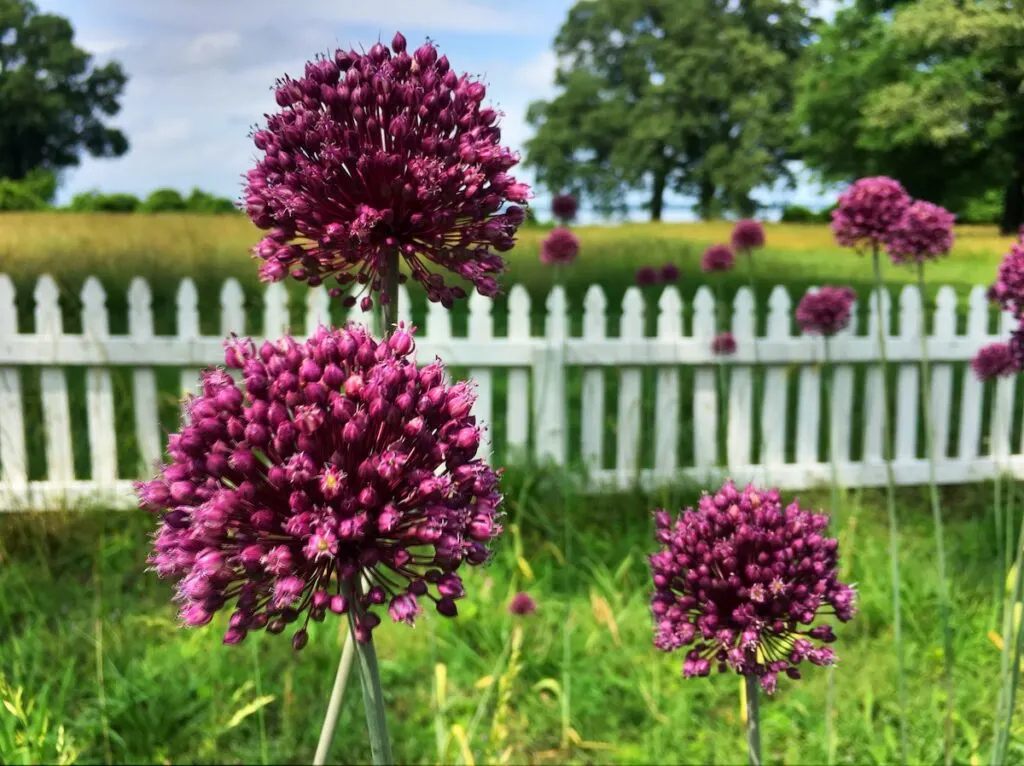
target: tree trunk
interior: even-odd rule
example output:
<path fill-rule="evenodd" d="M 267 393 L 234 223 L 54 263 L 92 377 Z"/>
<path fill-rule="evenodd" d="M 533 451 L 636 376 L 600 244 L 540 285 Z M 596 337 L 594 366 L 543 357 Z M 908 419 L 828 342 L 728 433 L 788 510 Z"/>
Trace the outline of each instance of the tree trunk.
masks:
<path fill-rule="evenodd" d="M 1000 230 L 1003 235 L 1016 235 L 1024 222 L 1024 173 L 1017 171 L 1008 183 L 1004 191 L 1003 207 L 1001 221 Z"/>
<path fill-rule="evenodd" d="M 668 172 L 663 168 L 658 168 L 654 172 L 650 205 L 651 222 L 661 222 L 664 205 L 664 196 L 666 187 Z"/>
<path fill-rule="evenodd" d="M 705 177 L 700 182 L 698 202 L 698 214 L 701 220 L 708 220 L 711 216 L 716 188 L 714 184 L 709 178 Z"/>

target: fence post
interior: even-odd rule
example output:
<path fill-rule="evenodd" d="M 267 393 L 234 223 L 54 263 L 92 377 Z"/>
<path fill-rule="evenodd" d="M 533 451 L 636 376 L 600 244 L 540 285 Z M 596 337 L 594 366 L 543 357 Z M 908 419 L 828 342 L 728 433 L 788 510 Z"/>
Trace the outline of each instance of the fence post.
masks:
<path fill-rule="evenodd" d="M 949 446 L 952 405 L 952 365 L 947 362 L 932 362 L 930 411 L 928 415 L 933 425 L 935 454 L 939 460 L 947 460 Z M 956 337 L 956 309 L 957 299 L 955 291 L 947 284 L 938 289 L 931 337 L 931 341 L 950 342 Z"/>
<path fill-rule="evenodd" d="M 117 478 L 117 442 L 114 424 L 114 407 L 111 374 L 109 369 L 89 367 L 86 371 L 86 403 L 92 480 L 106 486 L 112 486 Z M 82 326 L 85 343 L 92 343 L 105 349 L 106 342 L 109 337 L 109 325 L 105 292 L 98 279 L 90 276 L 85 282 L 81 293 L 82 309 Z"/>
<path fill-rule="evenodd" d="M 536 382 L 531 383 L 529 370 L 522 368 L 513 368 L 508 371 L 507 384 L 507 405 L 506 428 L 507 452 L 511 456 L 516 453 L 525 454 L 528 447 L 530 419 L 529 394 L 531 385 L 538 387 Z M 530 297 L 523 285 L 514 285 L 510 291 L 508 301 L 508 312 L 507 333 L 510 341 L 531 342 L 530 311 Z"/>
<path fill-rule="evenodd" d="M 978 456 L 981 427 L 983 384 L 978 379 L 969 363 L 965 366 L 960 405 L 960 420 L 958 438 L 958 458 L 965 461 L 972 460 Z M 969 298 L 969 311 L 967 323 L 967 337 L 980 348 L 988 339 L 989 304 L 985 289 L 979 285 L 971 290 Z"/>
<path fill-rule="evenodd" d="M 583 372 L 581 399 L 581 449 L 582 459 L 588 471 L 592 472 L 600 470 L 603 465 L 603 458 L 605 422 L 605 370 L 601 367 L 585 368 Z M 600 342 L 606 340 L 606 309 L 607 303 L 605 295 L 601 287 L 595 284 L 588 287 L 584 300 L 583 338 L 585 342 L 591 341 Z"/>
<path fill-rule="evenodd" d="M 883 415 L 885 411 L 881 404 L 884 391 L 881 366 L 878 361 L 868 366 L 865 381 L 865 415 L 863 446 L 863 463 L 883 463 L 884 455 L 882 448 L 884 419 Z M 869 299 L 868 338 L 877 361 L 880 352 L 877 341 L 877 329 L 879 320 L 883 322 L 883 331 L 888 347 L 891 336 L 891 301 L 888 289 L 881 290 L 882 316 L 878 313 L 878 289 L 873 289 Z M 890 408 L 890 422 L 895 422 L 894 408 Z M 877 406 L 871 405 L 878 402 Z"/>
<path fill-rule="evenodd" d="M 917 441 L 920 404 L 920 362 L 898 362 L 895 416 L 895 444 L 894 455 L 897 462 L 911 460 L 917 458 Z M 915 349 L 916 355 L 920 356 L 920 338 L 924 331 L 925 314 L 922 309 L 922 297 L 917 285 L 905 285 L 900 294 L 900 318 L 899 337 L 905 345 Z"/>
<path fill-rule="evenodd" d="M 0 476 L 10 489 L 23 489 L 27 483 L 28 470 L 20 367 L 0 367 L 0 450 Z M 0 344 L 6 338 L 14 338 L 18 333 L 18 321 L 13 284 L 7 275 L 0 273 Z"/>
<path fill-rule="evenodd" d="M 752 366 L 732 364 L 731 371 L 728 399 L 727 446 L 727 466 L 732 470 L 750 465 L 753 427 L 753 410 Z M 747 353 L 757 341 L 754 317 L 753 297 L 748 287 L 741 287 L 735 296 L 732 329 L 738 351 Z"/>
<path fill-rule="evenodd" d="M 764 389 L 761 414 L 762 435 L 760 448 L 764 451 L 758 455 L 756 462 L 767 468 L 785 463 L 785 440 L 787 428 L 787 366 L 780 364 L 764 366 Z M 769 294 L 769 310 L 766 331 L 766 340 L 784 340 L 791 337 L 791 301 L 787 290 L 779 284 Z M 801 408 L 806 404 L 801 400 L 795 405 Z"/>
<path fill-rule="evenodd" d="M 475 381 L 477 397 L 473 407 L 473 412 L 479 425 L 483 428 L 477 456 L 486 461 L 490 460 L 493 444 L 493 384 L 491 367 L 470 368 L 470 377 Z M 469 299 L 468 339 L 483 346 L 493 342 L 493 331 L 492 300 L 474 290 Z"/>
<path fill-rule="evenodd" d="M 824 342 L 821 336 L 802 332 L 800 336 L 802 342 L 815 347 L 814 363 L 801 367 L 799 374 L 797 400 L 794 405 L 798 407 L 795 443 L 795 459 L 798 464 L 811 464 L 819 462 L 819 440 L 822 422 L 821 413 L 821 381 L 822 377 L 821 366 L 824 362 Z M 813 294 L 819 288 L 812 286 L 806 291 L 805 295 Z"/>
<path fill-rule="evenodd" d="M 693 419 L 694 427 L 693 442 L 696 467 L 708 470 L 718 463 L 718 410 L 717 369 L 704 363 L 694 369 Z M 695 294 L 692 329 L 693 338 L 704 352 L 710 354 L 710 347 L 716 332 L 716 309 L 714 297 L 707 286 L 700 286 Z"/>
<path fill-rule="evenodd" d="M 49 479 L 55 482 L 70 481 L 74 479 L 74 471 L 67 382 L 65 370 L 58 366 L 43 367 L 41 374 L 41 389 L 46 442 L 47 474 Z M 59 290 L 53 278 L 44 274 L 39 280 L 35 292 L 35 324 L 37 337 L 40 343 L 53 342 L 63 336 L 63 323 L 59 299 Z"/>
<path fill-rule="evenodd" d="M 678 453 L 680 406 L 680 373 L 677 364 L 657 369 L 654 422 L 655 444 L 654 468 L 659 480 L 671 479 L 678 466 Z M 670 285 L 663 290 L 658 302 L 657 339 L 662 342 L 678 343 L 682 335 L 682 301 L 677 289 Z"/>
<path fill-rule="evenodd" d="M 567 456 L 567 437 L 565 399 L 565 344 L 568 334 L 568 320 L 565 290 L 559 284 L 551 290 L 546 303 L 547 312 L 544 342 L 535 359 L 533 371 L 534 403 L 535 454 L 539 463 L 549 459 L 559 466 L 565 465 Z"/>
<path fill-rule="evenodd" d="M 184 278 L 180 284 L 177 297 L 177 336 L 185 346 L 200 336 L 198 302 L 198 294 L 194 281 L 190 278 Z M 199 381 L 199 370 L 194 368 L 186 368 L 181 371 L 180 378 L 180 384 L 182 397 L 181 409 L 182 425 L 186 424 L 190 421 L 187 412 L 187 396 L 196 392 Z"/>
<path fill-rule="evenodd" d="M 139 475 L 146 476 L 160 460 L 162 452 L 162 439 L 159 420 L 155 371 L 150 367 L 138 367 L 132 371 L 135 430 L 140 458 L 142 465 L 138 466 Z M 150 289 L 145 280 L 136 276 L 131 282 L 128 293 L 128 321 L 130 338 L 140 343 L 147 343 L 154 338 L 154 328 Z"/>
<path fill-rule="evenodd" d="M 620 487 L 625 488 L 634 483 L 637 477 L 640 463 L 639 456 L 641 428 L 642 390 L 642 370 L 638 367 L 620 367 L 617 414 L 616 476 Z M 628 287 L 623 298 L 620 325 L 620 339 L 638 347 L 644 343 L 645 309 L 643 296 L 637 287 Z"/>

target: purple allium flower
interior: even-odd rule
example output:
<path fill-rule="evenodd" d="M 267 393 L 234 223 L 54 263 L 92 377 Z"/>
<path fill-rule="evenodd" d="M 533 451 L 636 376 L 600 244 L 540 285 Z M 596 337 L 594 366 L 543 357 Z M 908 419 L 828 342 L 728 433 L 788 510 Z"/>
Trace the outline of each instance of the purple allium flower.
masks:
<path fill-rule="evenodd" d="M 922 200 L 918 200 L 911 203 L 905 210 L 899 222 L 890 234 L 886 245 L 891 259 L 895 264 L 918 263 L 935 259 L 949 253 L 953 246 L 955 216 L 943 207 Z"/>
<path fill-rule="evenodd" d="M 536 611 L 536 603 L 532 597 L 526 592 L 518 592 L 509 603 L 508 610 L 511 614 L 519 616 L 526 616 L 532 614 Z"/>
<path fill-rule="evenodd" d="M 638 287 L 649 287 L 657 284 L 659 276 L 657 271 L 651 266 L 643 266 L 636 271 L 635 276 L 635 282 Z"/>
<path fill-rule="evenodd" d="M 205 625 L 215 612 L 234 602 L 226 643 L 238 643 L 248 631 L 263 628 L 277 634 L 306 614 L 294 645 L 304 644 L 307 620 L 355 609 L 356 637 L 365 642 L 380 619 L 373 608 L 384 604 L 394 621 L 411 623 L 428 599 L 443 616 L 454 616 L 464 591 L 457 569 L 484 563 L 490 555 L 488 543 L 500 534 L 498 475 L 476 456 L 481 431 L 470 411 L 476 395 L 468 383 L 445 384 L 440 361 L 418 370 L 412 357 L 413 340 L 402 324 L 386 342 L 377 344 L 363 328 L 354 325 L 338 330 L 320 327 L 311 339 L 300 343 L 289 337 L 257 348 L 251 340 L 228 340 L 225 357 L 226 367 L 241 371 L 242 385 L 221 368 L 204 372 L 201 395 L 186 401 L 191 423 L 169 438 L 170 461 L 155 479 L 135 485 L 143 508 L 162 512 L 150 562 L 160 577 L 177 579 L 182 618 L 187 625 Z M 364 574 L 372 586 L 364 593 L 358 584 Z"/>
<path fill-rule="evenodd" d="M 830 625 L 809 626 L 820 614 L 831 614 L 844 623 L 854 616 L 855 591 L 837 580 L 838 541 L 825 536 L 829 516 L 803 510 L 795 502 L 783 508 L 777 490 L 763 491 L 749 485 L 740 492 L 730 480 L 716 494 L 702 496 L 697 509 L 686 508 L 675 522 L 665 510 L 655 511 L 656 538 L 663 548 L 649 558 L 655 589 L 651 605 L 656 627 L 655 645 L 664 652 L 690 646 L 683 667 L 683 677 L 708 676 L 714 664 L 721 673 L 731 668 L 739 674 L 758 677 L 763 689 L 772 694 L 779 671 L 799 679 L 798 664 L 804 660 L 823 666 L 836 662 L 831 649 L 812 642 L 830 643 L 836 639 Z"/>
<path fill-rule="evenodd" d="M 575 196 L 571 194 L 559 194 L 554 197 L 552 201 L 552 212 L 555 217 L 562 221 L 567 223 L 572 221 L 576 217 L 578 210 L 578 202 Z"/>
<path fill-rule="evenodd" d="M 571 263 L 575 260 L 579 253 L 580 243 L 576 235 L 566 227 L 557 227 L 541 242 L 540 262 L 547 265 L 563 265 Z"/>
<path fill-rule="evenodd" d="M 428 269 L 430 263 L 472 282 L 480 293 L 491 297 L 499 291 L 495 277 L 506 268 L 501 253 L 510 250 L 526 212 L 514 203 L 526 203 L 530 190 L 507 173 L 519 159 L 500 143 L 497 111 L 482 105 L 486 87 L 466 75 L 459 76 L 429 41 L 409 55 L 403 35 L 397 34 L 390 49 L 379 43 L 363 54 L 338 50 L 333 57 L 307 62 L 302 79 L 285 78 L 277 83 L 276 99 L 281 111 L 267 117 L 266 127 L 253 133 L 254 144 L 264 156 L 246 176 L 245 207 L 254 224 L 269 231 L 253 252 L 262 259 L 261 278 L 275 282 L 289 276 L 316 286 L 333 276 L 338 283 L 332 294 L 353 283 L 380 290 L 389 253 L 400 252 L 413 279 L 423 283 L 429 299 L 448 305 L 466 293 L 460 286 L 446 286 L 442 273 Z"/>
<path fill-rule="evenodd" d="M 872 245 L 884 244 L 898 225 L 911 201 L 903 186 L 896 180 L 883 176 L 861 178 L 852 184 L 838 199 L 838 205 L 832 213 L 832 227 L 837 243 L 843 246 L 858 247 L 865 244 Z"/>
<path fill-rule="evenodd" d="M 734 249 L 740 251 L 748 251 L 765 247 L 765 234 L 763 226 L 759 221 L 752 219 L 741 219 L 735 225 L 731 237 L 731 243 Z"/>
<path fill-rule="evenodd" d="M 717 244 L 709 247 L 704 253 L 702 257 L 701 267 L 703 272 L 707 273 L 728 271 L 733 268 L 735 261 L 735 256 L 731 247 L 724 244 Z"/>
<path fill-rule="evenodd" d="M 1024 364 L 1024 331 L 1019 323 L 1024 319 L 1024 239 L 1013 244 L 998 268 L 996 281 L 989 289 L 989 298 L 998 303 L 1003 310 L 1011 313 L 1018 321 L 1018 327 L 1012 334 L 1009 344 L 1018 365 Z"/>
<path fill-rule="evenodd" d="M 1020 369 L 1018 362 L 1015 358 L 1010 344 L 1003 342 L 993 342 L 980 349 L 972 361 L 971 366 L 979 380 L 984 381 L 991 380 L 1018 373 Z"/>
<path fill-rule="evenodd" d="M 673 263 L 667 263 L 660 269 L 660 278 L 662 282 L 667 284 L 674 283 L 680 278 L 681 273 L 679 267 Z"/>
<path fill-rule="evenodd" d="M 735 338 L 731 332 L 725 331 L 716 335 L 712 340 L 711 347 L 712 353 L 719 355 L 730 355 L 736 352 L 737 346 Z"/>
<path fill-rule="evenodd" d="M 848 287 L 823 286 L 810 293 L 805 294 L 799 303 L 796 312 L 796 320 L 801 330 L 806 333 L 827 336 L 832 336 L 847 326 L 851 318 L 851 308 L 856 296 L 853 290 Z"/>

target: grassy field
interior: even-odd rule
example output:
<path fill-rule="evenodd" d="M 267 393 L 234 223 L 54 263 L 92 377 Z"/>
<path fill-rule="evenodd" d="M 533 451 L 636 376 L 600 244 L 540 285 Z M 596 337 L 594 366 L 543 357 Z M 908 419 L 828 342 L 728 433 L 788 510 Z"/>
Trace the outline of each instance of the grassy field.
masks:
<path fill-rule="evenodd" d="M 680 657 L 654 650 L 647 602 L 650 586 L 645 557 L 653 549 L 649 511 L 657 504 L 672 508 L 696 500 L 696 488 L 674 488 L 653 497 L 626 495 L 566 498 L 575 522 L 570 625 L 575 659 L 569 669 L 573 727 L 579 742 L 568 751 L 560 749 L 561 635 L 566 613 L 558 480 L 543 473 L 510 470 L 504 479 L 509 527 L 492 564 L 467 578 L 468 597 L 456 621 L 429 616 L 413 630 L 387 622 L 376 635 L 397 762 L 490 762 L 509 748 L 512 763 L 739 763 L 745 759 L 736 676 L 683 680 Z M 0 752 L 4 763 L 54 762 L 58 724 L 82 763 L 309 763 L 341 646 L 337 620 L 317 627 L 304 653 L 295 656 L 285 636 L 255 635 L 238 648 L 219 645 L 223 619 L 203 630 L 176 629 L 168 585 L 143 571 L 151 520 L 140 512 L 0 516 L 0 617 L 4 638 L 0 669 L 10 689 L 21 688 L 29 727 L 50 726 L 38 747 L 20 750 L 13 744 L 19 725 L 0 707 Z M 834 526 L 840 537 L 844 580 L 857 583 L 861 613 L 838 631 L 836 683 L 836 763 L 890 763 L 898 759 L 898 733 L 885 523 L 880 492 L 846 495 Z M 1000 576 L 990 517 L 991 486 L 946 491 L 955 620 L 956 762 L 988 762 L 1000 656 L 987 633 L 997 628 L 996 600 Z M 912 488 L 899 493 L 905 579 L 902 586 L 910 704 L 911 763 L 935 763 L 941 758 L 941 644 L 930 524 L 924 492 Z M 824 724 L 826 670 L 811 667 L 800 681 L 781 679 L 777 696 L 762 703 L 765 762 L 824 763 L 827 755 Z M 351 688 L 331 756 L 337 762 L 367 762 L 360 694 Z M 508 641 L 516 620 L 505 611 L 510 595 L 523 588 L 540 604 L 536 615 L 521 620 L 524 638 L 517 673 L 508 672 Z M 505 676 L 508 704 L 497 706 L 496 680 Z M 1019 764 L 1024 752 L 1018 727 L 1010 757 Z M 828 503 L 825 495 L 809 495 L 808 504 Z"/>

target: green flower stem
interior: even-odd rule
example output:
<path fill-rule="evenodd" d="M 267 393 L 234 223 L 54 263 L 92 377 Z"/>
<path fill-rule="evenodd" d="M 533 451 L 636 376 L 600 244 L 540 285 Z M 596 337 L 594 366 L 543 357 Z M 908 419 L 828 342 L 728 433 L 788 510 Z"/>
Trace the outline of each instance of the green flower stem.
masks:
<path fill-rule="evenodd" d="M 759 707 L 759 686 L 758 679 L 752 675 L 744 675 L 746 692 L 745 699 L 746 703 L 748 759 L 750 766 L 761 766 L 761 753 Z"/>
<path fill-rule="evenodd" d="M 908 724 L 907 717 L 907 696 L 905 672 L 905 652 L 902 635 L 899 550 L 899 533 L 895 502 L 895 479 L 892 462 L 892 428 L 889 395 L 889 366 L 886 346 L 885 329 L 887 324 L 882 296 L 884 285 L 882 278 L 878 243 L 874 242 L 872 251 L 877 313 L 877 333 L 882 381 L 883 453 L 887 476 L 886 502 L 889 525 L 891 574 L 893 593 L 893 627 L 897 658 L 897 675 L 900 731 L 901 759 L 904 764 L 909 762 Z"/>
<path fill-rule="evenodd" d="M 946 556 L 941 502 L 937 484 L 936 454 L 934 440 L 934 425 L 932 421 L 930 363 L 927 346 L 926 328 L 923 319 L 920 334 L 921 356 L 921 376 L 922 396 L 925 425 L 924 431 L 929 470 L 929 493 L 935 529 L 936 551 L 939 580 L 940 612 L 943 629 L 944 663 L 944 684 L 946 688 L 946 709 L 944 725 L 944 759 L 946 766 L 952 765 L 953 753 L 953 730 L 954 692 L 952 675 L 953 663 L 953 647 L 950 617 L 950 603 L 949 582 L 946 569 Z M 924 263 L 918 263 L 918 288 L 923 302 L 925 294 Z"/>
<path fill-rule="evenodd" d="M 376 655 L 372 636 L 365 642 L 354 641 L 356 663 L 360 677 L 372 757 L 372 763 L 376 766 L 394 763 L 384 709 L 384 704 Z M 353 604 L 348 613 L 352 632 L 355 632 L 355 609 Z"/>
<path fill-rule="evenodd" d="M 835 667 L 831 664 L 827 670 L 826 709 L 825 714 L 825 736 L 828 766 L 835 764 L 836 742 L 833 720 L 835 704 Z M 831 485 L 830 498 L 830 523 L 834 523 L 839 513 L 839 485 L 838 466 L 834 448 L 834 424 L 829 418 L 829 441 L 828 446 L 830 462 Z M 824 336 L 824 388 L 826 405 L 831 405 L 835 371 L 835 367 L 831 360 L 830 337 Z"/>
<path fill-rule="evenodd" d="M 994 742 L 991 762 L 992 766 L 1000 766 L 1005 763 L 1013 717 L 1024 635 L 1024 626 L 1016 624 L 1014 612 L 1024 592 L 1024 525 L 1021 526 L 1018 542 L 1016 562 L 1016 575 L 1011 599 L 1004 610 L 1004 624 L 1001 669 L 1002 686 L 997 707 Z M 1012 651 L 1012 665 L 1010 658 Z"/>
<path fill-rule="evenodd" d="M 354 642 L 351 629 L 346 631 L 346 636 L 331 696 L 313 762 L 313 766 L 322 766 L 326 763 L 326 759 L 332 742 L 338 719 L 354 656 Z"/>

